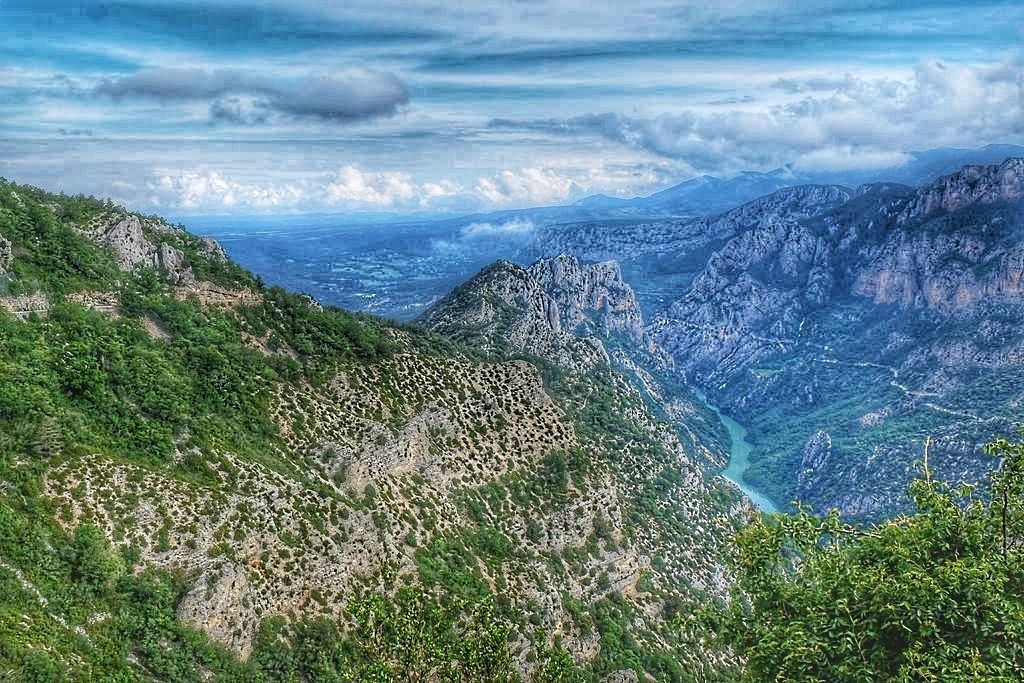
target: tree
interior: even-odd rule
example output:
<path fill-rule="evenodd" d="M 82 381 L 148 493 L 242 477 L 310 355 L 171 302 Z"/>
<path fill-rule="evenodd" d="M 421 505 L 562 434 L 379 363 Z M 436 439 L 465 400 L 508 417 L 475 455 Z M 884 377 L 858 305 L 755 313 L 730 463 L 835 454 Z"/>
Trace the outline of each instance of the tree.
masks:
<path fill-rule="evenodd" d="M 844 523 L 835 511 L 820 519 L 801 506 L 795 515 L 775 515 L 753 524 L 738 535 L 740 582 L 729 609 L 724 636 L 747 660 L 749 680 L 826 681 L 898 681 L 1018 680 L 1024 665 L 1024 556 L 1024 444 L 997 441 L 986 448 L 1003 462 L 990 481 L 989 494 L 981 495 L 975 485 L 953 488 L 932 479 L 925 456 L 923 476 L 909 489 L 917 512 L 865 528 Z"/>
<path fill-rule="evenodd" d="M 75 530 L 71 551 L 73 556 L 71 563 L 74 579 L 80 590 L 87 595 L 99 595 L 109 592 L 114 586 L 117 580 L 124 573 L 125 565 L 122 557 L 112 548 L 100 529 L 92 524 L 81 524 Z"/>

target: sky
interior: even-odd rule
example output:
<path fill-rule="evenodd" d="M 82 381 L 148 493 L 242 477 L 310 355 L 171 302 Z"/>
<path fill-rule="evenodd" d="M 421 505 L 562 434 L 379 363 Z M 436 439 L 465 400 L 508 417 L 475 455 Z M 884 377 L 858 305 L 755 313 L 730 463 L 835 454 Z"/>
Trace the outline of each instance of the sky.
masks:
<path fill-rule="evenodd" d="M 52 190 L 108 196 L 135 210 L 172 214 L 347 212 L 462 212 L 566 203 L 590 194 L 644 195 L 700 174 L 723 176 L 787 166 L 797 173 L 882 169 L 905 163 L 913 150 L 1024 142 L 1024 2 L 846 0 L 700 3 L 687 0 L 247 0 L 164 1 L 0 0 L 0 176 Z"/>

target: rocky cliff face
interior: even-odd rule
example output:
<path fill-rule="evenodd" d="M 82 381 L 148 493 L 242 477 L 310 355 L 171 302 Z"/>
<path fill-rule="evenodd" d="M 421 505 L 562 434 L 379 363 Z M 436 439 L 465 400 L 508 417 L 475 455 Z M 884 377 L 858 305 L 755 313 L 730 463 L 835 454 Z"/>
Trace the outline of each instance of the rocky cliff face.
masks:
<path fill-rule="evenodd" d="M 815 217 L 795 216 L 752 224 L 712 255 L 688 292 L 654 323 L 656 329 L 690 328 L 697 337 L 667 331 L 660 335 L 690 363 L 709 367 L 737 354 L 749 358 L 796 335 L 809 312 L 838 300 L 863 297 L 877 304 L 895 304 L 905 310 L 931 309 L 942 316 L 968 312 L 979 303 L 1001 297 L 1014 301 L 1021 294 L 1024 260 L 1019 211 L 1015 209 L 1023 172 L 1019 160 L 1012 160 L 984 171 L 975 166 L 914 192 L 888 187 L 862 191 L 855 201 Z"/>
<path fill-rule="evenodd" d="M 806 500 L 815 495 L 814 485 L 823 472 L 827 472 L 835 466 L 832 462 L 832 441 L 830 435 L 826 432 L 820 430 L 809 438 L 803 449 L 800 471 L 797 477 L 797 489 L 800 499 Z"/>
<path fill-rule="evenodd" d="M 532 251 L 544 257 L 559 253 L 569 253 L 587 261 L 614 260 L 620 263 L 647 260 L 657 256 L 681 257 L 699 255 L 705 250 L 757 225 L 768 225 L 781 220 L 801 220 L 848 201 L 853 194 L 852 190 L 840 186 L 811 185 L 782 189 L 723 213 L 707 217 L 680 220 L 633 223 L 609 222 L 594 222 L 546 226 L 537 233 Z"/>
<path fill-rule="evenodd" d="M 613 262 L 582 264 L 574 257 L 562 255 L 549 259 L 542 259 L 526 269 L 505 260 L 494 264 L 433 306 L 421 319 L 421 323 L 434 330 L 463 339 L 475 337 L 490 345 L 499 345 L 503 353 L 518 351 L 544 357 L 556 357 L 560 365 L 582 371 L 610 360 L 602 339 L 618 339 L 652 353 L 658 352 L 645 335 L 643 319 L 632 288 L 623 281 L 618 265 Z"/>
<path fill-rule="evenodd" d="M 838 504 L 849 512 L 867 515 L 897 510 L 926 430 L 939 435 L 935 456 L 948 475 L 974 481 L 988 467 L 978 453 L 978 442 L 1013 429 L 1023 393 L 1004 383 L 1024 350 L 1024 211 L 1021 204 L 1024 162 L 1013 158 L 995 167 L 969 167 L 919 189 L 880 185 L 861 188 L 843 203 L 812 212 L 751 223 L 713 253 L 686 292 L 651 323 L 650 334 L 670 351 L 681 368 L 709 388 L 710 393 L 749 420 L 767 450 L 757 475 L 784 501 L 799 495 L 821 506 Z M 966 401 L 983 388 L 986 376 L 994 391 L 982 410 Z M 829 458 L 814 435 L 823 428 L 832 434 Z M 800 434 L 770 424 L 779 419 L 806 431 Z M 809 443 L 802 453 L 790 439 Z M 872 486 L 889 475 L 893 483 Z"/>
<path fill-rule="evenodd" d="M 596 333 L 606 337 L 621 336 L 637 344 L 643 343 L 645 337 L 643 319 L 632 288 L 623 281 L 619 265 L 613 261 L 583 265 L 576 258 L 563 254 L 551 259 L 543 259 L 528 267 L 527 273 L 550 298 L 554 329 L 569 332 L 576 336 L 589 336 Z"/>
<path fill-rule="evenodd" d="M 157 221 L 146 221 L 148 230 L 144 229 L 142 219 L 134 215 L 103 214 L 81 229 L 83 235 L 110 249 L 113 253 L 119 267 L 129 272 L 146 267 L 162 270 L 175 284 L 189 284 L 195 281 L 194 274 L 187 264 L 184 253 L 179 249 L 166 242 L 151 239 L 150 234 L 184 234 L 184 232 Z"/>
<path fill-rule="evenodd" d="M 990 204 L 1017 200 L 1024 196 L 1024 158 L 1010 158 L 1000 164 L 986 166 L 976 165 L 966 166 L 958 172 L 942 177 L 917 191 L 898 213 L 899 223 L 907 223 L 940 211 L 952 212 L 972 204 Z"/>
<path fill-rule="evenodd" d="M 0 235 L 0 276 L 6 273 L 10 266 L 13 258 L 11 244 L 9 240 Z"/>

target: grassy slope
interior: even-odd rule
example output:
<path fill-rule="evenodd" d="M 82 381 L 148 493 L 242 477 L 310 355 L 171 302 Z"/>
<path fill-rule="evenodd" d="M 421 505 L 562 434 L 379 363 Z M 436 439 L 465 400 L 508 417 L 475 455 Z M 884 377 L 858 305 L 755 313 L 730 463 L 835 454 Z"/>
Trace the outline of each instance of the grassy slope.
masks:
<path fill-rule="evenodd" d="M 269 620 L 262 626 L 247 663 L 179 622 L 174 612 L 191 579 L 142 565 L 129 533 L 114 548 L 98 527 L 83 523 L 69 533 L 56 519 L 63 512 L 44 492 L 44 475 L 66 464 L 103 458 L 193 486 L 218 488 L 232 466 L 219 455 L 228 452 L 315 489 L 306 460 L 282 457 L 280 425 L 270 417 L 270 402 L 275 386 L 321 386 L 341 368 L 374 367 L 399 354 L 468 358 L 468 352 L 427 334 L 398 331 L 377 320 L 332 309 L 319 311 L 298 296 L 276 289 L 263 289 L 263 302 L 235 310 L 206 307 L 194 300 L 177 301 L 157 272 L 119 272 L 109 254 L 69 229 L 113 208 L 94 200 L 52 196 L 29 188 L 0 184 L 0 234 L 12 242 L 15 261 L 0 285 L 9 296 L 43 290 L 52 302 L 49 316 L 22 321 L 0 310 L 0 627 L 0 674 L 19 680 L 194 680 L 208 675 L 223 680 L 285 679 L 301 675 L 326 680 L 379 676 L 398 680 L 410 674 L 402 666 L 411 642 L 440 660 L 464 662 L 459 677 L 486 681 L 512 671 L 505 663 L 510 635 L 540 637 L 524 604 L 489 607 L 496 581 L 515 568 L 517 549 L 500 530 L 501 508 L 480 503 L 521 498 L 523 508 L 553 504 L 569 485 L 584 492 L 590 471 L 627 471 L 638 461 L 651 469 L 626 493 L 627 535 L 654 528 L 658 543 L 681 539 L 693 547 L 693 530 L 664 505 L 666 495 L 686 495 L 669 453 L 655 453 L 652 438 L 618 416 L 631 410 L 611 373 L 577 381 L 552 375 L 551 387 L 589 444 L 604 443 L 604 448 L 552 458 L 485 486 L 467 486 L 456 504 L 460 514 L 477 522 L 461 533 L 435 536 L 416 551 L 417 585 L 435 588 L 433 593 L 355 600 L 345 612 L 350 628 L 344 636 L 336 623 Z M 666 622 L 700 599 L 669 579 L 679 572 L 655 563 L 648 591 L 663 610 L 645 636 L 633 635 L 637 607 L 612 593 L 588 605 L 563 598 L 579 629 L 594 633 L 602 648 L 594 672 L 631 668 L 656 672 L 666 679 L 685 680 L 689 675 L 677 660 L 702 654 L 692 645 L 700 637 L 699 624 Z M 199 276 L 227 287 L 260 288 L 242 269 L 201 259 L 192 237 L 174 236 Z M 599 529 L 574 552 L 535 560 L 552 563 L 552 571 L 573 573 L 616 542 Z M 121 315 L 114 318 L 83 308 L 65 295 L 85 290 L 117 293 Z M 549 663 L 534 670 L 588 678 L 566 662 L 564 652 L 537 647 L 532 656 Z M 246 341 L 247 334 L 296 354 L 263 354 Z M 721 540 L 722 530 L 708 529 L 696 545 L 710 553 Z M 467 607 L 451 612 L 438 597 L 458 595 Z M 171 340 L 154 339 L 144 324 L 155 321 Z M 465 663 L 474 652 L 491 663 L 474 670 Z M 402 636 L 410 619 L 429 628 Z M 600 461 L 597 452 L 621 454 L 622 462 Z M 729 506 L 728 496 L 708 506 Z M 658 654 L 667 645 L 679 655 Z"/>

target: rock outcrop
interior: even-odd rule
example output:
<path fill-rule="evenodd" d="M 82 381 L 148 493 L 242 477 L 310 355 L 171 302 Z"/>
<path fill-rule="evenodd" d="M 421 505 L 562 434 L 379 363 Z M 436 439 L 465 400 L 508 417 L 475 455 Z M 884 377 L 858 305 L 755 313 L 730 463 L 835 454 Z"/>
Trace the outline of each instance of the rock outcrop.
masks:
<path fill-rule="evenodd" d="M 9 240 L 0 235 L 0 275 L 5 274 L 11 266 L 13 255 L 12 246 Z"/>
<path fill-rule="evenodd" d="M 185 241 L 191 241 L 195 255 L 217 264 L 227 264 L 229 259 L 222 246 L 211 237 L 194 237 L 180 228 L 155 218 L 141 218 L 135 214 L 103 213 L 79 229 L 80 234 L 111 250 L 119 268 L 127 272 L 134 272 L 141 268 L 152 268 L 158 270 L 173 284 L 187 287 L 196 284 L 196 278 L 188 258 L 182 248 Z"/>
<path fill-rule="evenodd" d="M 498 339 L 505 347 L 503 352 L 520 351 L 543 357 L 556 357 L 561 366 L 584 370 L 610 360 L 602 339 L 617 339 L 651 352 L 658 351 L 645 334 L 643 319 L 633 291 L 623 280 L 618 265 L 613 262 L 582 264 L 572 256 L 560 255 L 554 258 L 540 260 L 526 269 L 506 260 L 495 263 L 436 304 L 421 317 L 421 323 L 434 330 L 462 337 L 468 333 L 492 343 Z"/>
<path fill-rule="evenodd" d="M 225 263 L 229 261 L 229 257 L 221 244 L 209 236 L 202 236 L 198 238 L 199 253 L 207 258 L 218 262 Z"/>
<path fill-rule="evenodd" d="M 919 190 L 897 215 L 901 223 L 919 219 L 939 211 L 952 212 L 974 203 L 989 204 L 1007 201 L 1015 201 L 1024 196 L 1024 158 L 1011 158 L 998 165 L 981 166 L 977 165 L 966 166 L 957 172 L 940 178 Z"/>
<path fill-rule="evenodd" d="M 131 272 L 147 267 L 157 269 L 165 273 L 172 282 L 179 284 L 188 284 L 196 279 L 186 261 L 184 253 L 176 247 L 163 241 L 155 241 L 148 236 L 139 217 L 134 215 L 114 215 L 103 215 L 83 230 L 83 234 L 112 251 L 119 267 L 123 270 Z M 162 223 L 153 233 L 170 232 L 177 230 Z"/>
<path fill-rule="evenodd" d="M 607 337 L 620 335 L 635 343 L 643 343 L 645 336 L 643 319 L 632 288 L 624 282 L 618 264 L 612 261 L 583 265 L 576 258 L 563 254 L 550 259 L 542 259 L 529 267 L 526 272 L 544 291 L 554 305 L 548 308 L 553 316 L 553 330 L 569 332 L 577 336 L 588 336 L 596 334 Z"/>
<path fill-rule="evenodd" d="M 815 484 L 820 473 L 827 472 L 831 465 L 832 447 L 832 441 L 830 435 L 826 432 L 820 430 L 809 438 L 804 447 L 800 467 L 800 471 L 797 478 L 797 489 L 799 493 L 799 498 L 804 499 L 813 496 Z"/>

